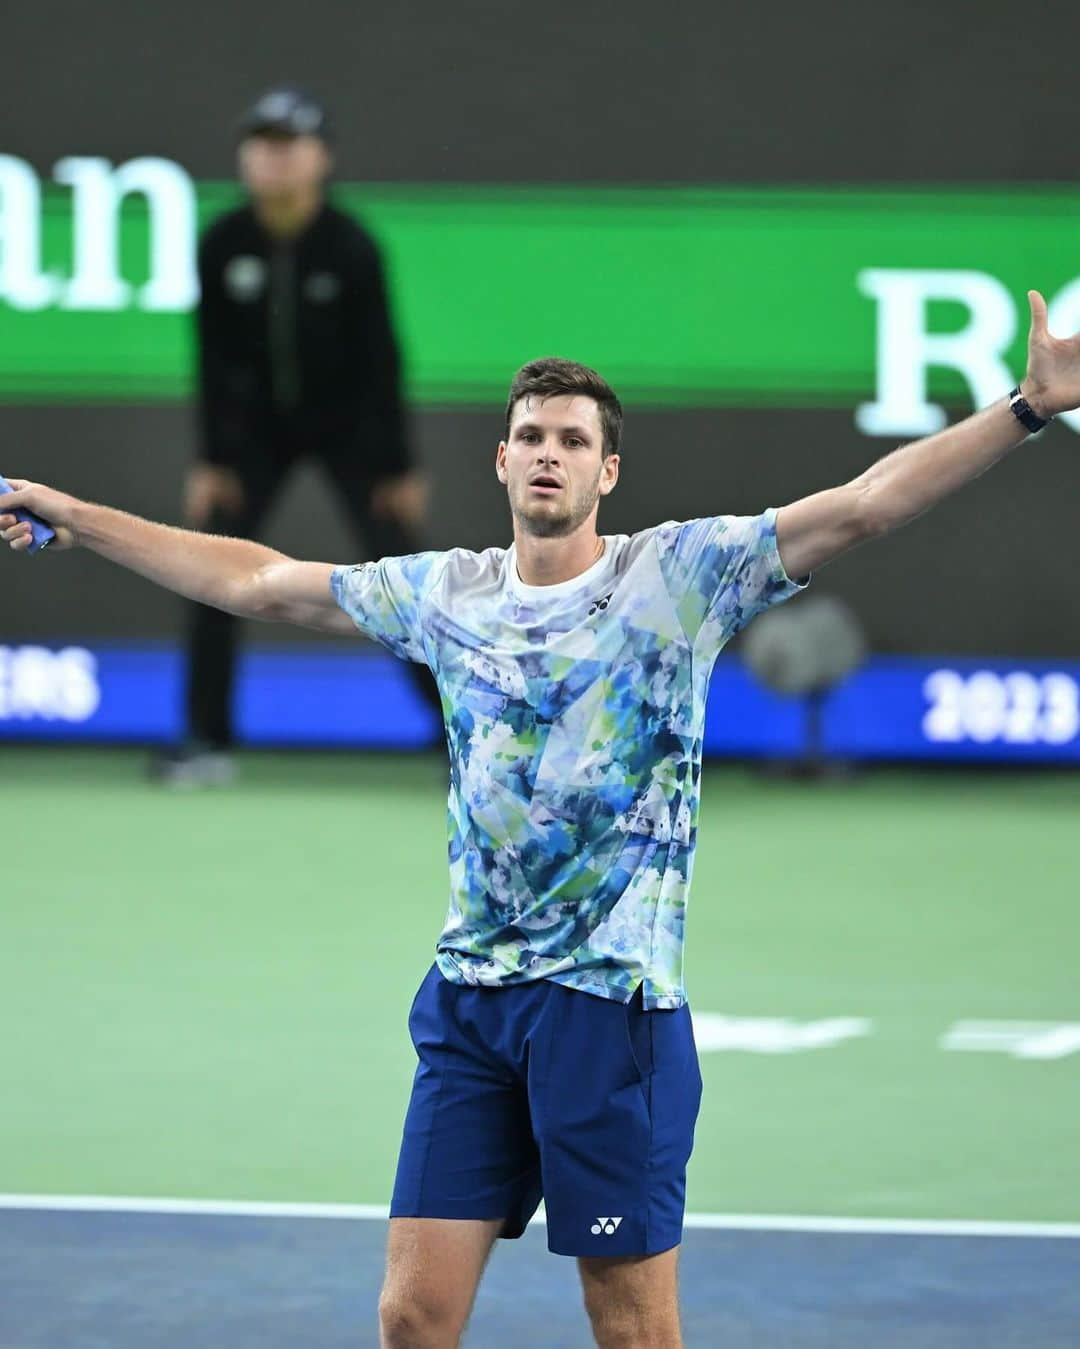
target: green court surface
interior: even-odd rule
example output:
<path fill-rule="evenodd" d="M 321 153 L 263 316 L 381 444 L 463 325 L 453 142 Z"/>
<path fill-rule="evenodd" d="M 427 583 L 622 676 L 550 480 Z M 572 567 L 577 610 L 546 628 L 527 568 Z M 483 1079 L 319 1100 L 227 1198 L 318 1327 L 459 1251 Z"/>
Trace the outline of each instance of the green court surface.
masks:
<path fill-rule="evenodd" d="M 436 758 L 249 755 L 234 788 L 177 795 L 147 785 L 142 753 L 4 748 L 1 796 L 5 862 L 0 898 L 0 1192 L 385 1203 L 414 1059 L 404 1024 L 412 994 L 428 963 L 445 908 L 444 768 Z M 1077 857 L 1080 776 L 887 771 L 815 786 L 766 779 L 746 768 L 707 764 L 688 940 L 688 985 L 695 1012 L 807 1024 L 862 1017 L 862 1034 L 817 1046 L 703 1052 L 705 1092 L 688 1202 L 697 1211 L 1070 1222 L 1080 1219 L 1080 1046 L 1070 1052 L 1068 1024 L 1080 1023 L 1080 862 Z M 940 1047 L 958 1021 L 1028 1023 L 981 1052 Z"/>

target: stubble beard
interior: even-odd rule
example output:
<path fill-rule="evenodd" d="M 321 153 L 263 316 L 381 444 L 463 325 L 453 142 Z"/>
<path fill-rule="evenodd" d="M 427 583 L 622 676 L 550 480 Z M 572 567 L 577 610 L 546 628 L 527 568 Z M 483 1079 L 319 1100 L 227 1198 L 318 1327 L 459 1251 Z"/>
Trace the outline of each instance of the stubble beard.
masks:
<path fill-rule="evenodd" d="M 557 514 L 539 509 L 535 515 L 529 512 L 521 498 L 512 503 L 512 513 L 517 524 L 527 533 L 537 538 L 550 538 L 565 537 L 575 532 L 594 510 L 599 497 L 599 471 L 596 478 L 571 504 L 564 512 Z"/>

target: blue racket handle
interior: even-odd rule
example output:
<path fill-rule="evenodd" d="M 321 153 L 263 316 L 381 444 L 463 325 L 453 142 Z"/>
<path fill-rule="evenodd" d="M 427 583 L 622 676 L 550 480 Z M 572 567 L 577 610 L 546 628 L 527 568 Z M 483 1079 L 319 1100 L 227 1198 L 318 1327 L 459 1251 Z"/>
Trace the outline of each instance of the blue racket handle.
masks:
<path fill-rule="evenodd" d="M 32 542 L 26 551 L 32 555 L 45 547 L 56 537 L 55 532 L 47 522 L 33 512 L 22 508 L 16 508 L 13 513 L 16 519 L 20 521 L 30 521 L 32 533 Z M 0 494 L 10 492 L 14 490 L 4 477 L 0 474 Z"/>

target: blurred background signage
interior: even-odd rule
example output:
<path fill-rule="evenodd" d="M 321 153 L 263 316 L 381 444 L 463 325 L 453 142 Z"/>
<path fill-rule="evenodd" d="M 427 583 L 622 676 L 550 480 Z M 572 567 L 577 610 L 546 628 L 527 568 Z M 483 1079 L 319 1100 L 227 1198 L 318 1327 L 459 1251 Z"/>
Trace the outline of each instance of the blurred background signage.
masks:
<path fill-rule="evenodd" d="M 568 350 L 604 371 L 631 405 L 665 407 L 851 407 L 863 434 L 890 437 L 926 434 L 946 424 L 945 404 L 967 409 L 999 397 L 1022 363 L 1032 256 L 1051 303 L 1051 326 L 1064 333 L 1080 325 L 1080 281 L 1072 220 L 1079 194 L 1065 187 L 1033 191 L 882 189 L 397 185 L 344 183 L 336 197 L 373 227 L 388 253 L 413 398 L 428 404 L 488 405 L 501 399 L 509 366 L 542 350 Z M 182 399 L 192 391 L 189 311 L 197 298 L 194 253 L 198 228 L 237 199 L 232 184 L 197 181 L 175 161 L 146 155 L 116 164 L 97 156 L 62 157 L 46 181 L 18 156 L 0 155 L 0 396 L 10 401 L 93 400 L 114 402 Z"/>

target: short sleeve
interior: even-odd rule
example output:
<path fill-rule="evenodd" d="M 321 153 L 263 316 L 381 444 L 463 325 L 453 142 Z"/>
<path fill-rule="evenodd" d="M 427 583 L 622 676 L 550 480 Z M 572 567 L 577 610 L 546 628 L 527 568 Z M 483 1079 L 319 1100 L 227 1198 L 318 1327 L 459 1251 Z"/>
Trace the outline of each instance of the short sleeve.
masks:
<path fill-rule="evenodd" d="M 797 582 L 788 577 L 778 552 L 775 508 L 756 516 L 721 516 L 663 525 L 656 532 L 662 574 L 688 638 L 695 644 L 707 628 L 717 650 L 757 614 L 803 590 L 809 579 Z"/>
<path fill-rule="evenodd" d="M 396 656 L 420 663 L 429 663 L 424 644 L 422 614 L 424 601 L 441 569 L 442 553 L 427 552 L 337 568 L 331 574 L 331 590 L 337 603 L 363 633 L 390 649 Z"/>

